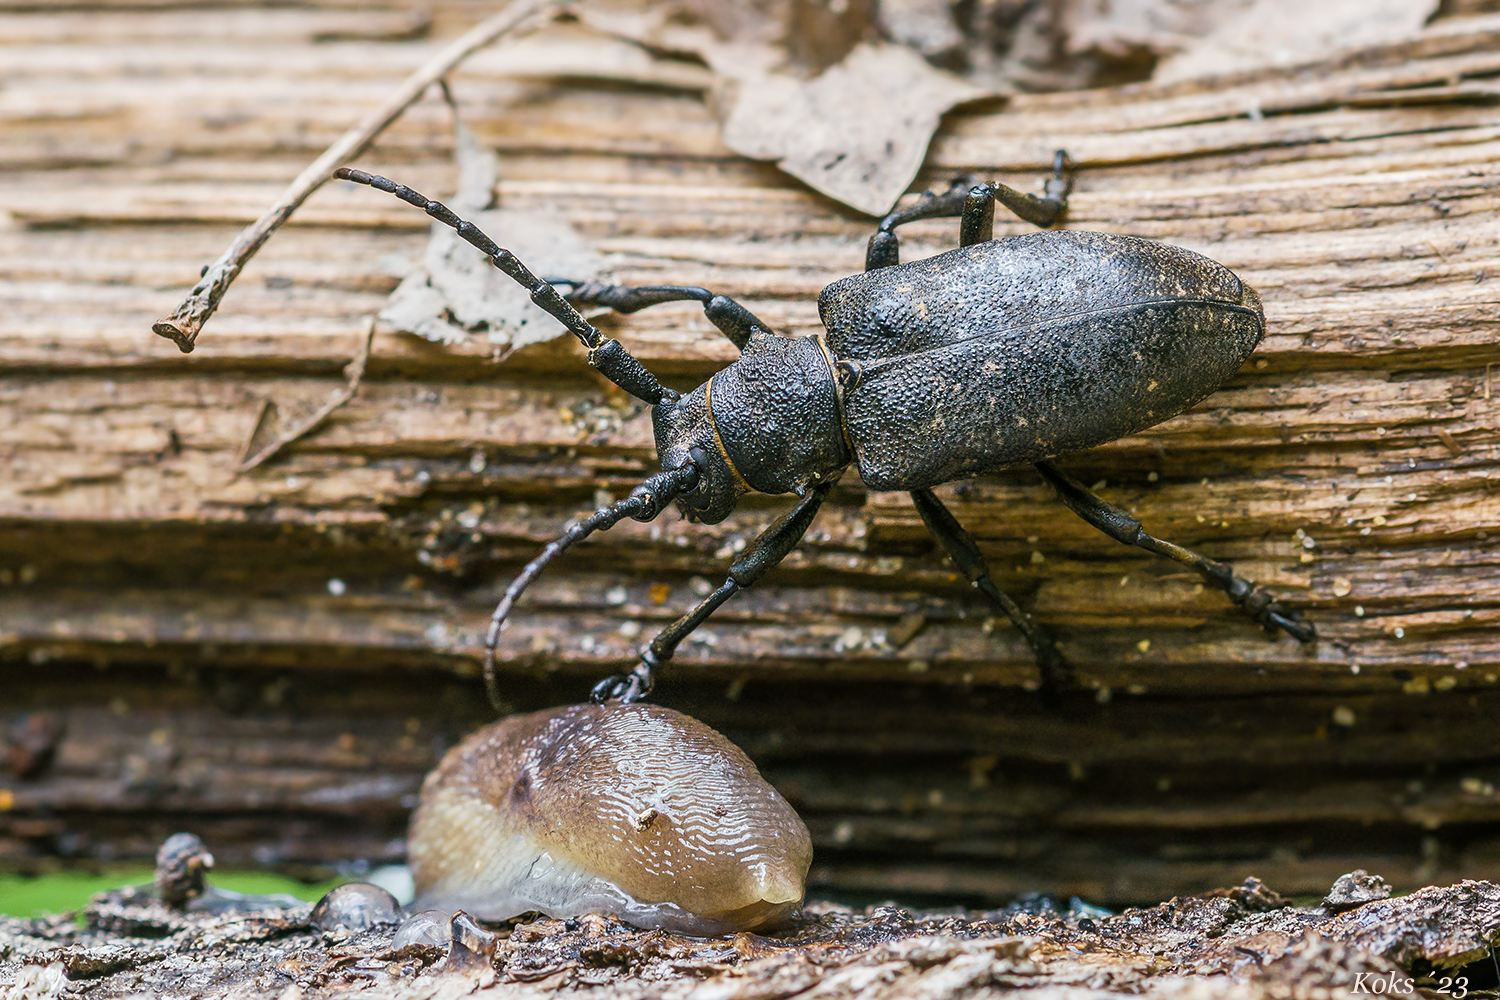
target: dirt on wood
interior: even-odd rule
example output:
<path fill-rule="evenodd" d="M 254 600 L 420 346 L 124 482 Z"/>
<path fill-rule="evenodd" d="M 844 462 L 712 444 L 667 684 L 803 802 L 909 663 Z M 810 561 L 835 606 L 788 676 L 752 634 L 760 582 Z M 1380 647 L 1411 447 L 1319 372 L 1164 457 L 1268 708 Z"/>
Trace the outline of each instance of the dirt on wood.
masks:
<path fill-rule="evenodd" d="M 133 893 L 104 894 L 85 909 L 78 924 L 64 917 L 37 921 L 0 920 L 0 979 L 15 1000 L 85 993 L 90 997 L 163 996 L 317 998 L 356 994 L 363 998 L 595 996 L 735 1000 L 781 997 L 985 998 L 1018 989 L 1066 991 L 1068 997 L 1150 996 L 1155 997 L 1324 998 L 1383 993 L 1461 996 L 1495 989 L 1492 946 L 1500 931 L 1500 886 L 1477 881 L 1349 906 L 1296 907 L 1252 877 L 1240 886 L 1112 915 L 1077 905 L 1059 909 L 1043 899 L 992 912 L 912 912 L 888 904 L 858 911 L 829 904 L 813 904 L 796 924 L 776 934 L 704 939 L 633 928 L 594 914 L 573 920 L 523 919 L 485 930 L 456 916 L 448 945 L 404 942 L 394 923 L 366 929 L 327 924 L 309 905 L 278 912 L 186 913 Z"/>

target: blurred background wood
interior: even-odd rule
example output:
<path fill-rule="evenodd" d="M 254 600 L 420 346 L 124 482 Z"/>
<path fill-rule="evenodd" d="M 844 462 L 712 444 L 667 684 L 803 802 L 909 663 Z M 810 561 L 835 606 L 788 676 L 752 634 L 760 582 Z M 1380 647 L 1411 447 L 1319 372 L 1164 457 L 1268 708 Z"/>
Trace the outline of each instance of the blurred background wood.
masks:
<path fill-rule="evenodd" d="M 834 899 L 985 902 L 1035 890 L 1105 902 L 1152 901 L 1258 876 L 1283 893 L 1318 894 L 1355 866 L 1381 872 L 1397 887 L 1500 875 L 1500 445 L 1497 373 L 1500 17 L 1473 3 L 1446 12 L 1415 39 L 1297 71 L 1013 98 L 947 116 L 918 187 L 970 170 L 1032 190 L 1059 145 L 1080 164 L 1066 225 L 1156 237 L 1207 253 L 1238 271 L 1264 295 L 1270 334 L 1254 360 L 1226 390 L 1161 428 L 1062 462 L 1161 535 L 1228 560 L 1305 611 L 1322 635 L 1314 647 L 1268 637 L 1178 567 L 1117 545 L 1071 516 L 1026 469 L 940 490 L 988 553 L 998 580 L 1055 632 L 1081 683 L 1057 713 L 1040 707 L 1025 644 L 949 571 L 904 495 L 869 494 L 848 474 L 798 553 L 700 630 L 663 678 L 657 700 L 697 715 L 743 745 L 803 813 L 816 838 L 813 892 Z M 16 870 L 146 857 L 169 831 L 198 831 L 225 866 L 265 865 L 306 873 L 402 858 L 405 810 L 441 750 L 488 716 L 475 668 L 483 623 L 506 580 L 567 522 L 655 468 L 648 417 L 593 378 L 563 340 L 497 359 L 378 329 L 360 393 L 316 433 L 245 475 L 234 468 L 268 398 L 288 423 L 336 393 L 370 316 L 423 252 L 422 216 L 364 190 L 324 189 L 253 261 L 187 357 L 149 327 L 301 168 L 445 41 L 489 12 L 489 4 L 438 1 L 427 10 L 349 1 L 309 6 L 95 3 L 71 13 L 0 1 L 0 614 L 0 866 Z M 785 333 L 815 333 L 819 288 L 859 268 L 872 221 L 722 147 L 695 65 L 634 59 L 627 47 L 561 27 L 515 51 L 478 55 L 452 81 L 467 122 L 500 153 L 504 206 L 561 212 L 607 257 L 618 281 L 702 284 L 739 298 Z M 502 636 L 503 678 L 517 709 L 573 700 L 695 600 L 786 501 L 760 497 L 720 526 L 627 523 L 558 561 Z M 695 305 L 599 321 L 674 384 L 695 385 L 732 357 Z M 360 163 L 441 197 L 455 185 L 450 115 L 435 93 L 412 109 Z M 954 223 L 909 226 L 908 260 L 955 244 Z"/>

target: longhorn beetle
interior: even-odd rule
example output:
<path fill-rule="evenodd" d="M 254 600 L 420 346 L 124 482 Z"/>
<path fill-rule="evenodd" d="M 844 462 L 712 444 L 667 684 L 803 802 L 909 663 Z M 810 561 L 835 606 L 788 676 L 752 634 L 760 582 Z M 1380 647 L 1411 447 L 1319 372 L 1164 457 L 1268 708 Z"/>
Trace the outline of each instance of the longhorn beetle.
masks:
<path fill-rule="evenodd" d="M 604 679 L 592 691 L 594 701 L 641 699 L 652 690 L 656 670 L 713 611 L 781 561 L 801 539 L 830 490 L 852 461 L 871 490 L 908 490 L 924 522 L 960 571 L 1017 626 L 1036 655 L 1045 693 L 1055 694 L 1069 672 L 1050 637 L 994 583 L 978 546 L 930 488 L 952 480 L 1031 463 L 1072 511 L 1111 537 L 1191 566 L 1267 629 L 1310 642 L 1316 630 L 1229 566 L 1144 532 L 1139 521 L 1056 468 L 1050 459 L 1108 442 L 1164 421 L 1212 393 L 1236 372 L 1264 335 L 1259 296 L 1226 267 L 1197 254 L 1138 237 L 1048 229 L 1067 206 L 1066 153 L 1058 150 L 1043 198 L 967 177 L 883 218 L 867 247 L 865 272 L 829 284 L 819 295 L 822 336 L 780 337 L 738 302 L 697 286 L 634 287 L 538 277 L 509 252 L 445 206 L 386 178 L 343 167 L 335 175 L 395 195 L 457 231 L 585 344 L 589 364 L 626 392 L 650 404 L 661 472 L 646 479 L 627 498 L 595 512 L 550 543 L 510 584 L 492 617 L 486 640 L 485 678 L 491 699 L 499 703 L 493 660 L 501 626 L 519 596 L 549 562 L 578 541 L 627 517 L 650 522 L 673 501 L 688 519 L 713 524 L 727 518 L 744 492 L 794 493 L 798 501 L 732 563 L 724 583 L 649 642 L 632 672 Z M 616 340 L 606 338 L 574 307 L 600 305 L 624 314 L 683 299 L 701 302 L 708 319 L 741 351 L 739 358 L 686 396 L 664 386 Z M 896 227 L 915 219 L 959 217 L 960 249 L 901 265 Z M 992 239 L 995 203 L 1043 230 L 1019 237 Z"/>

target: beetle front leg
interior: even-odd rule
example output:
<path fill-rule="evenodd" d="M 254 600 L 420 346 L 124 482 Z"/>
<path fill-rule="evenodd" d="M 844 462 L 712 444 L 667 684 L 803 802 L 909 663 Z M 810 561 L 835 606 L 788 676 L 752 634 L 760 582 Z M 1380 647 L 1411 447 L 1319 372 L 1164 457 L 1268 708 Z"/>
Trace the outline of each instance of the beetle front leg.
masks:
<path fill-rule="evenodd" d="M 925 524 L 942 546 L 952 562 L 969 580 L 972 585 L 998 606 L 1017 627 L 1033 651 L 1041 676 L 1041 689 L 1044 699 L 1054 703 L 1071 677 L 1071 669 L 1057 650 L 1052 638 L 1006 594 L 992 582 L 987 564 L 975 541 L 939 499 L 928 488 L 910 492 L 915 504 Z"/>
<path fill-rule="evenodd" d="M 623 314 L 631 314 L 654 305 L 675 301 L 696 301 L 702 304 L 707 318 L 741 351 L 757 329 L 768 333 L 772 329 L 742 305 L 733 299 L 696 286 L 648 286 L 630 287 L 594 281 L 581 282 L 573 279 L 549 277 L 547 281 L 553 285 L 571 287 L 564 297 L 575 306 L 601 305 Z"/>
<path fill-rule="evenodd" d="M 1196 570 L 1209 582 L 1222 590 L 1269 632 L 1274 634 L 1279 628 L 1302 642 L 1312 642 L 1316 637 L 1316 630 L 1311 624 L 1297 620 L 1300 614 L 1283 606 L 1259 585 L 1236 575 L 1227 564 L 1210 559 L 1177 544 L 1154 537 L 1144 531 L 1139 521 L 1127 511 L 1102 499 L 1048 462 L 1039 462 L 1034 466 L 1058 492 L 1064 503 L 1087 522 L 1124 544 L 1136 546 L 1171 559 Z"/>
<path fill-rule="evenodd" d="M 596 685 L 590 699 L 596 703 L 614 700 L 633 702 L 645 697 L 653 689 L 656 669 L 672 658 L 676 648 L 718 608 L 741 589 L 747 588 L 786 557 L 805 534 L 834 483 L 828 482 L 812 487 L 791 510 L 784 514 L 758 536 L 747 552 L 732 564 L 725 582 L 691 611 L 663 630 L 641 654 L 641 661 L 630 674 L 612 676 Z"/>

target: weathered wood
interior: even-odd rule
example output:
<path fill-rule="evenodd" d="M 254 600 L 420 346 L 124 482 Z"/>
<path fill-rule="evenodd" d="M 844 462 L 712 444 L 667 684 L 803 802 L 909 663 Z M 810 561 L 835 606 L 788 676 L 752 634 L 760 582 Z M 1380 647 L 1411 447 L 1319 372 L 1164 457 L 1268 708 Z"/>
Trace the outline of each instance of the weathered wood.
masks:
<path fill-rule="evenodd" d="M 699 997 L 750 1000 L 771 997 L 991 998 L 1017 991 L 1101 1000 L 1122 995 L 1164 998 L 1230 997 L 1242 1000 L 1390 993 L 1474 994 L 1494 985 L 1492 944 L 1500 929 L 1500 886 L 1472 880 L 1391 900 L 1380 880 L 1356 870 L 1317 906 L 1296 907 L 1258 881 L 1111 916 L 1036 900 L 1000 911 L 915 913 L 886 905 L 859 911 L 828 905 L 814 907 L 794 925 L 768 936 L 749 933 L 708 939 L 636 930 L 593 913 L 577 920 L 519 919 L 487 931 L 457 915 L 449 944 L 396 946 L 400 933 L 391 923 L 360 930 L 333 924 L 310 906 L 267 912 L 182 912 L 133 891 L 100 895 L 82 912 L 82 927 L 67 921 L 0 921 L 0 984 L 14 984 L 18 997 L 54 996 L 66 989 L 100 997 L 189 994 L 204 997 L 318 998 L 357 995 L 385 1000 L 427 1000 L 432 997 L 624 997 L 633 999 Z"/>
<path fill-rule="evenodd" d="M 666 673 L 659 697 L 723 729 L 752 753 L 807 817 L 818 845 L 817 892 L 991 901 L 1029 888 L 1110 901 L 1153 900 L 1261 874 L 1288 892 L 1318 892 L 1349 867 L 1379 868 L 1400 887 L 1499 873 L 1500 693 L 1500 408 L 1496 312 L 1500 129 L 1480 83 L 1496 71 L 1500 18 L 1440 18 L 1419 39 L 1294 73 L 1024 98 L 948 116 L 923 183 L 971 169 L 1028 187 L 1059 144 L 1081 165 L 1066 224 L 1157 237 L 1212 254 L 1262 291 L 1270 335 L 1230 387 L 1162 427 L 1063 462 L 1162 535 L 1226 559 L 1306 612 L 1323 636 L 1313 648 L 1265 637 L 1188 573 L 1115 544 L 1066 514 L 1032 472 L 1007 472 L 940 491 L 984 546 L 1000 581 L 1056 633 L 1082 684 L 1058 715 L 1040 709 L 1025 645 L 953 576 L 903 495 L 869 494 L 847 475 L 802 547 L 764 583 L 723 609 Z M 24 778 L 0 772 L 0 865 L 147 855 L 165 831 L 193 826 L 225 860 L 311 868 L 347 858 L 399 859 L 404 803 L 436 754 L 484 715 L 474 669 L 483 623 L 508 576 L 601 493 L 620 496 L 655 466 L 648 420 L 588 375 L 568 342 L 539 345 L 496 363 L 483 348 L 447 349 L 379 330 L 360 392 L 318 432 L 246 475 L 234 468 L 264 399 L 290 420 L 325 403 L 399 272 L 421 257 L 427 221 L 364 190 L 321 190 L 248 268 L 187 358 L 149 326 L 315 155 L 483 9 L 475 4 L 433 4 L 433 41 L 401 37 L 405 7 L 282 8 L 248 34 L 226 32 L 215 6 L 116 4 L 104 19 L 1 3 L 0 165 L 0 589 L 0 704 L 9 725 L 49 710 L 63 723 L 52 764 Z M 815 332 L 817 290 L 859 266 L 871 223 L 724 149 L 703 100 L 701 67 L 639 63 L 568 28 L 523 54 L 485 53 L 453 80 L 471 126 L 501 153 L 504 204 L 560 212 L 608 256 L 620 281 L 699 283 L 736 296 L 787 333 Z M 504 681 L 518 708 L 578 697 L 719 578 L 732 553 L 785 506 L 756 498 L 721 526 L 625 523 L 556 563 L 502 636 Z M 732 356 L 694 305 L 599 321 L 665 376 L 692 385 Z M 440 195 L 454 184 L 447 109 L 428 98 L 396 124 L 363 164 Z M 953 224 L 911 225 L 908 258 L 952 246 Z M 553 56 L 566 81 L 534 75 Z"/>

